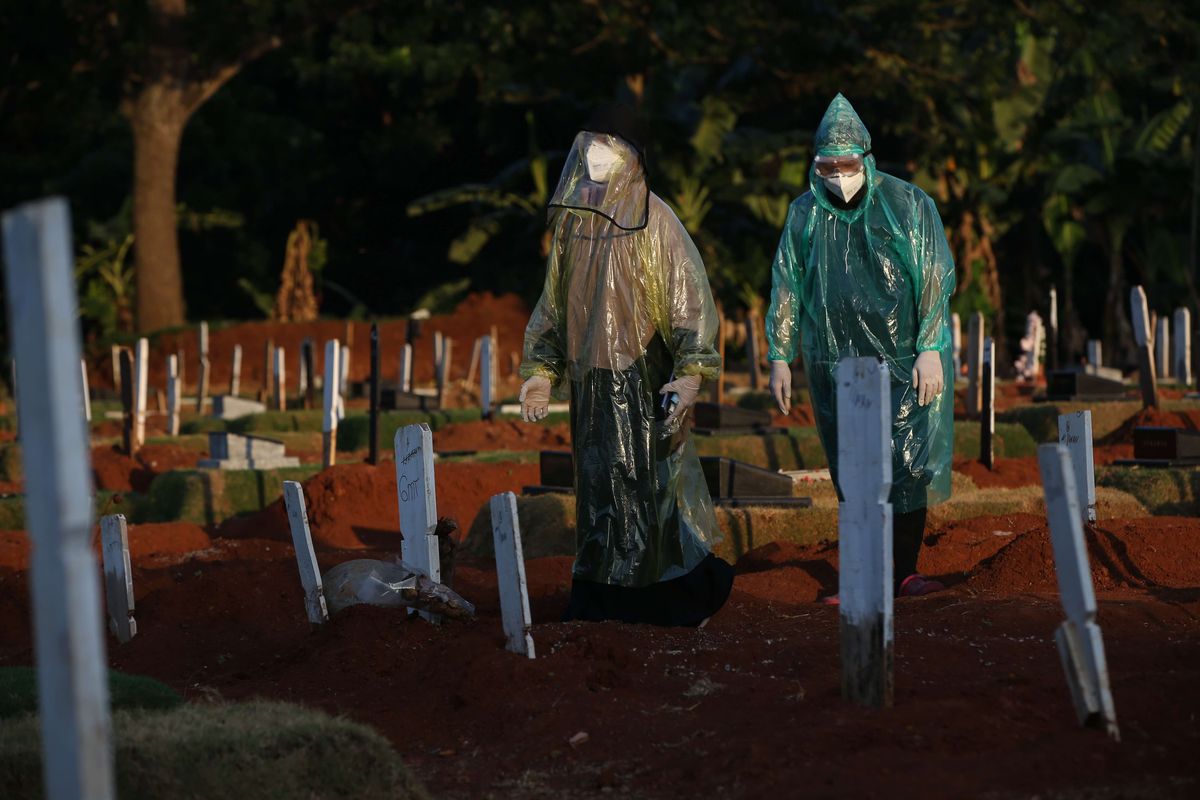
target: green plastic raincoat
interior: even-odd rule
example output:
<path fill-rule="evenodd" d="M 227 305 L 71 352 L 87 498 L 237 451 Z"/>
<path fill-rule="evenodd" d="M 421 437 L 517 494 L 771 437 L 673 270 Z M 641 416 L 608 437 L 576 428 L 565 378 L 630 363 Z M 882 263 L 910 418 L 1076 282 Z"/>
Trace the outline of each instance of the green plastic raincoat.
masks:
<path fill-rule="evenodd" d="M 617 135 L 586 131 L 577 135 L 549 209 L 552 240 L 543 293 L 526 328 L 521 376 L 547 376 L 560 396 L 569 391 L 575 478 L 577 538 L 576 578 L 615 586 L 642 587 L 686 575 L 707 556 L 718 530 L 704 477 L 686 426 L 674 435 L 664 436 L 661 388 L 675 376 L 694 375 L 715 379 L 721 365 L 716 347 L 717 315 L 701 257 L 680 221 L 662 200 L 647 190 L 642 155 Z M 596 140 L 619 153 L 618 165 L 604 182 L 590 179 L 585 154 Z"/>
<path fill-rule="evenodd" d="M 893 422 L 893 486 L 890 499 L 897 513 L 906 513 L 949 498 L 953 441 L 953 382 L 948 303 L 955 286 L 955 269 L 942 223 L 933 200 L 918 187 L 876 170 L 869 133 L 848 101 L 839 93 L 824 115 L 815 137 L 816 155 L 864 154 L 865 182 L 852 208 L 831 198 L 815 169 L 810 169 L 810 189 L 791 204 L 773 266 L 773 286 L 767 324 L 770 360 L 793 361 L 799 349 L 803 357 L 820 436 L 836 483 L 837 473 L 836 365 L 844 357 L 877 356 L 887 364 L 891 378 Z M 940 353 L 945 387 L 929 406 L 919 407 L 911 376 L 917 353 L 932 350 Z"/>

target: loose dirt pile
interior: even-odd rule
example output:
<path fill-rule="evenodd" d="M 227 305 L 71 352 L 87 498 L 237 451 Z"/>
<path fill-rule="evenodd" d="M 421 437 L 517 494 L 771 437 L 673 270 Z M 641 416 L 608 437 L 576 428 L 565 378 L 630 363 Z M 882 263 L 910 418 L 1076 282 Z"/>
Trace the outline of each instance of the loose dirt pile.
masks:
<path fill-rule="evenodd" d="M 568 423 L 558 423 L 551 425 L 536 425 L 512 420 L 494 420 L 452 424 L 441 427 L 432 434 L 436 452 L 513 450 L 520 451 L 550 449 L 569 449 L 571 440 L 570 429 Z"/>
<path fill-rule="evenodd" d="M 194 469 L 200 460 L 207 457 L 207 451 L 185 448 L 169 444 L 147 444 L 133 457 L 124 454 L 119 445 L 99 446 L 92 448 L 92 465 L 95 488 L 101 490 L 147 492 L 155 476 L 176 469 Z"/>
<path fill-rule="evenodd" d="M 1179 411 L 1168 411 L 1152 408 L 1144 408 L 1132 416 L 1117 429 L 1097 442 L 1101 445 L 1117 445 L 1124 444 L 1133 445 L 1134 428 L 1156 426 L 1200 430 L 1200 409 L 1191 409 Z"/>

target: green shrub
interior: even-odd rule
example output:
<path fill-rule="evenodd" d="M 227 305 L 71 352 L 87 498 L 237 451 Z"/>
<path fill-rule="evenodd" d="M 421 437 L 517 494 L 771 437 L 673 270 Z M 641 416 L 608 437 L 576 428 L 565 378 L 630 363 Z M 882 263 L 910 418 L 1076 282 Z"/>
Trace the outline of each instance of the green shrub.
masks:
<path fill-rule="evenodd" d="M 114 709 L 165 709 L 172 708 L 182 703 L 182 699 L 173 689 L 151 678 L 127 674 L 111 670 L 108 674 L 110 702 Z M 0 667 L 0 720 L 36 713 L 38 709 L 36 668 L 30 667 Z"/>

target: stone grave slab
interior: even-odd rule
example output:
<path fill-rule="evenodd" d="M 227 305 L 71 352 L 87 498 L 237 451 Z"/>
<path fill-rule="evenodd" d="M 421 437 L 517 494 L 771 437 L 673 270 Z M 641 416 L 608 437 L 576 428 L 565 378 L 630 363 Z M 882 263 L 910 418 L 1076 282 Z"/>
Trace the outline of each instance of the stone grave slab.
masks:
<path fill-rule="evenodd" d="M 299 466 L 299 459 L 285 455 L 285 445 L 281 442 L 263 437 L 225 432 L 209 432 L 209 446 L 210 458 L 201 460 L 198 464 L 199 468 L 240 470 L 251 469 L 275 469 Z"/>
<path fill-rule="evenodd" d="M 254 414 L 266 412 L 266 404 L 230 395 L 217 395 L 212 398 L 212 416 L 220 419 L 231 420 Z"/>

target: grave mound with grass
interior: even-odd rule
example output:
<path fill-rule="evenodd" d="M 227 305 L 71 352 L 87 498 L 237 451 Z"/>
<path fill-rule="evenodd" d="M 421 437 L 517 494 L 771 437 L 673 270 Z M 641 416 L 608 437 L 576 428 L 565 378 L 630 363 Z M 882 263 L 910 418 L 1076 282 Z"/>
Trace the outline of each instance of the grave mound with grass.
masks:
<path fill-rule="evenodd" d="M 108 679 L 111 706 L 115 709 L 170 709 L 182 704 L 182 699 L 173 689 L 151 678 L 109 670 Z M 0 721 L 35 713 L 38 708 L 36 668 L 31 667 L 0 667 Z"/>
<path fill-rule="evenodd" d="M 385 739 L 369 727 L 287 703 L 253 702 L 242 704 L 183 704 L 167 710 L 115 710 L 113 716 L 116 792 L 123 800 L 176 797 L 251 800 L 262 798 L 366 798 L 423 800 L 429 796 Z M 0 796 L 10 800 L 43 797 L 39 717 L 28 715 L 0 722 Z"/>

